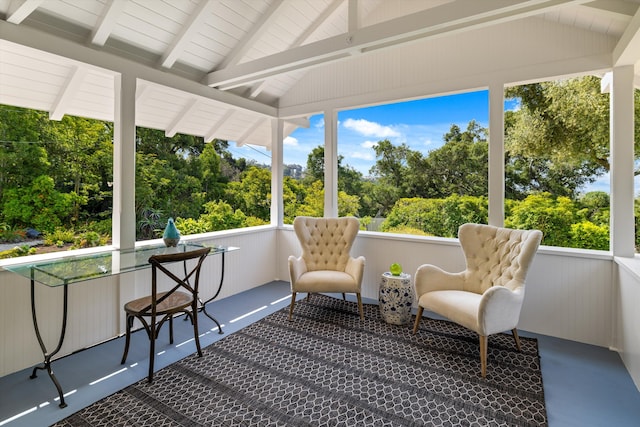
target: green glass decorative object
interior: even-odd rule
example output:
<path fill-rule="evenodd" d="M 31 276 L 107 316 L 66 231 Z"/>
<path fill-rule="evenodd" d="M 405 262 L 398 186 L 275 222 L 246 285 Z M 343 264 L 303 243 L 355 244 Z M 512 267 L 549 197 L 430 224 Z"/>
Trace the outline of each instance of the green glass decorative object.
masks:
<path fill-rule="evenodd" d="M 390 267 L 390 271 L 393 276 L 400 276 L 402 273 L 402 269 L 401 265 L 397 263 L 393 263 Z"/>
<path fill-rule="evenodd" d="M 175 225 L 173 218 L 169 218 L 165 229 L 163 234 L 163 238 L 164 242 L 167 247 L 175 247 L 179 243 L 181 235 L 179 231 Z"/>

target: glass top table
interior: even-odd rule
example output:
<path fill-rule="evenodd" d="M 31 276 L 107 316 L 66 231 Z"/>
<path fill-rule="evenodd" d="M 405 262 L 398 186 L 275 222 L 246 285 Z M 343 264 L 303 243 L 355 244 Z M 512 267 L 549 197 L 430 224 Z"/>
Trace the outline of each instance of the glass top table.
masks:
<path fill-rule="evenodd" d="M 7 270 L 50 287 L 60 286 L 88 280 L 130 272 L 150 267 L 148 260 L 153 255 L 165 254 L 188 251 L 207 247 L 211 248 L 210 255 L 221 254 L 239 249 L 235 247 L 217 246 L 192 242 L 179 243 L 176 247 L 167 247 L 162 243 L 155 245 L 142 246 L 130 249 L 106 251 L 60 258 L 53 260 L 45 260 L 12 265 L 3 267 Z"/>
<path fill-rule="evenodd" d="M 37 370 L 46 370 L 58 391 L 61 409 L 66 407 L 63 391 L 52 369 L 53 358 L 61 349 L 65 336 L 68 313 L 68 285 L 89 280 L 112 276 L 144 269 L 152 267 L 149 261 L 150 256 L 196 250 L 206 247 L 212 248 L 209 255 L 221 255 L 222 264 L 219 283 L 217 290 L 213 296 L 204 302 L 199 298 L 200 305 L 198 309 L 217 324 L 219 333 L 223 333 L 220 323 L 206 311 L 206 304 L 216 298 L 220 293 L 224 279 L 225 253 L 240 249 L 237 247 L 212 245 L 195 242 L 181 242 L 175 247 L 167 247 L 162 243 L 126 249 L 116 249 L 45 260 L 31 261 L 27 259 L 26 262 L 2 267 L 7 270 L 30 280 L 31 290 L 31 307 L 33 323 L 37 339 L 44 357 L 44 362 L 40 365 L 34 367 L 30 378 L 36 378 Z M 56 348 L 51 351 L 48 350 L 41 336 L 37 321 L 35 297 L 35 282 L 51 287 L 63 287 L 63 312 L 61 329 Z"/>

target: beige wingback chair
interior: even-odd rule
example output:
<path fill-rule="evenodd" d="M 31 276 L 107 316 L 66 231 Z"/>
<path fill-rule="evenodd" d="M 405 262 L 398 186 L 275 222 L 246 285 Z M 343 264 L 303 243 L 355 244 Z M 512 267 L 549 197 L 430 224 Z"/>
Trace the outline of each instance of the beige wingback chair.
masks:
<path fill-rule="evenodd" d="M 364 315 L 361 298 L 361 286 L 365 262 L 365 258 L 361 256 L 354 258 L 350 255 L 351 248 L 359 229 L 359 221 L 353 217 L 329 218 L 320 218 L 299 216 L 294 219 L 293 227 L 302 249 L 301 257 L 289 256 L 288 261 L 292 294 L 289 315 L 291 321 L 297 292 L 315 293 L 320 292 L 330 292 L 343 293 L 355 293 L 357 298 L 360 318 L 364 320 Z"/>
<path fill-rule="evenodd" d="M 466 270 L 458 273 L 449 273 L 435 266 L 426 264 L 418 267 L 414 280 L 418 299 L 418 310 L 413 332 L 417 332 L 424 309 L 434 312 L 479 334 L 481 369 L 481 376 L 486 377 L 488 335 L 511 330 L 518 350 L 520 350 L 520 343 L 516 328 L 518 323 L 524 296 L 526 275 L 542 239 L 542 233 L 537 230 L 517 230 L 478 224 L 463 224 L 459 229 L 458 236 L 466 261 Z"/>

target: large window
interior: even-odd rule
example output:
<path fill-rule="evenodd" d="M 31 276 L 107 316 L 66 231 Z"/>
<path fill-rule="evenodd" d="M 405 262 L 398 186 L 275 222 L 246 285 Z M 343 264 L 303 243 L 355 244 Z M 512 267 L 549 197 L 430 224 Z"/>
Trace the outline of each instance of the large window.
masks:
<path fill-rule="evenodd" d="M 61 121 L 50 121 L 46 112 L 0 105 L 0 259 L 81 248 L 107 245 L 111 242 L 113 194 L 113 127 L 111 123 L 65 115 Z M 248 145 L 239 147 L 225 141 L 204 142 L 202 138 L 179 134 L 170 138 L 158 130 L 138 128 L 136 132 L 136 240 L 160 238 L 169 217 L 173 217 L 180 232 L 184 235 L 265 224 L 270 223 L 271 193 L 271 155 L 265 148 Z"/>
<path fill-rule="evenodd" d="M 340 156 L 338 176 L 340 214 L 357 214 L 369 230 L 456 238 L 458 226 L 465 222 L 487 222 L 488 162 L 487 134 L 488 110 L 488 92 L 481 91 L 345 111 L 339 114 L 338 152 Z"/>
<path fill-rule="evenodd" d="M 602 250 L 609 250 L 609 152 L 609 95 L 600 91 L 600 79 L 589 76 L 513 87 L 506 91 L 509 108 L 505 116 L 506 182 L 506 225 L 515 228 L 535 228 L 543 230 L 543 245 Z"/>
<path fill-rule="evenodd" d="M 163 131 L 137 128 L 136 195 L 137 240 L 146 240 L 160 237 L 169 218 L 173 218 L 181 234 L 185 235 L 268 224 L 270 220 L 271 196 L 271 156 L 264 148 L 247 145 L 238 148 L 235 144 L 219 140 L 206 143 L 199 137 L 178 134 L 170 138 L 165 136 Z"/>
<path fill-rule="evenodd" d="M 310 126 L 306 128 L 299 128 L 285 138 L 283 146 L 283 156 L 284 172 L 283 189 L 284 223 L 291 224 L 296 216 L 302 215 L 323 217 L 324 213 L 324 160 L 325 128 L 323 115 L 315 115 L 310 118 Z"/>
<path fill-rule="evenodd" d="M 0 258 L 11 258 L 30 254 L 104 245 L 109 243 L 111 232 L 113 148 L 112 143 L 112 124 L 99 121 L 66 115 L 59 121 L 49 120 L 47 112 L 2 105 L 0 109 Z"/>

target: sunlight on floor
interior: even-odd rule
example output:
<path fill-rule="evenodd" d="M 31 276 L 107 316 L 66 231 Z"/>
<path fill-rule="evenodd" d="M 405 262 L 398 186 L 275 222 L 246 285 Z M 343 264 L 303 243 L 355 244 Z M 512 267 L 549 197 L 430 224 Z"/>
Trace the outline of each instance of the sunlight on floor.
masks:
<path fill-rule="evenodd" d="M 235 322 L 243 319 L 250 316 L 267 308 L 267 306 L 263 306 L 250 312 L 244 314 L 229 321 L 229 323 L 235 323 Z"/>
<path fill-rule="evenodd" d="M 126 371 L 129 368 L 123 368 L 123 369 L 116 371 L 108 375 L 102 377 L 94 381 L 89 383 L 89 385 L 93 385 L 97 384 L 114 376 Z M 131 366 L 135 366 L 135 363 L 134 365 Z"/>

